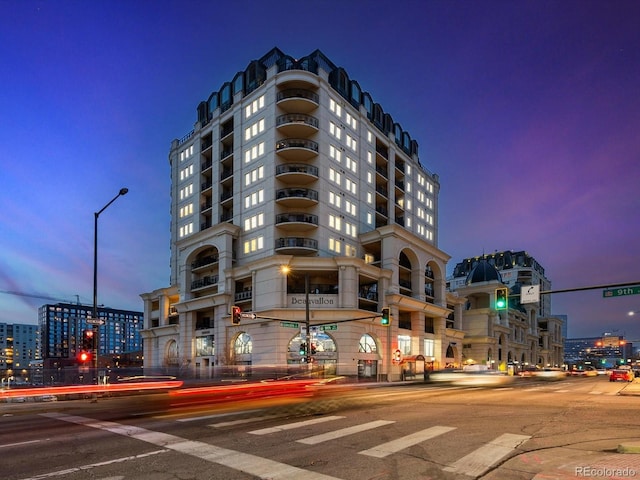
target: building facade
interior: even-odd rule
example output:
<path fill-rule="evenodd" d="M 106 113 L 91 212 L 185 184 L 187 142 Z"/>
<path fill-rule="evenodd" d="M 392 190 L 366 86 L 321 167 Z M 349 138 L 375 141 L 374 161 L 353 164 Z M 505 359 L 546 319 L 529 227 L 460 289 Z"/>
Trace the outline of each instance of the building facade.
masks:
<path fill-rule="evenodd" d="M 46 383 L 70 382 L 77 381 L 62 370 L 66 369 L 77 370 L 77 356 L 81 349 L 83 331 L 94 327 L 86 320 L 92 317 L 93 306 L 69 303 L 58 303 L 42 305 L 38 310 L 41 339 L 43 377 Z M 98 366 L 102 368 L 129 366 L 136 363 L 135 357 L 139 357 L 138 363 L 142 364 L 142 339 L 140 332 L 143 326 L 143 312 L 98 307 L 98 318 L 105 322 L 98 328 Z"/>
<path fill-rule="evenodd" d="M 31 363 L 40 359 L 40 339 L 38 325 L 0 323 L 0 380 L 2 380 L 2 386 L 8 385 L 12 381 L 20 383 L 22 382 L 27 383 L 31 381 Z"/>
<path fill-rule="evenodd" d="M 197 106 L 195 130 L 171 143 L 171 283 L 168 287 L 141 295 L 145 306 L 144 350 L 145 368 L 154 371 L 171 370 L 206 378 L 214 377 L 218 367 L 233 365 L 246 370 L 269 365 L 299 366 L 310 360 L 315 368 L 337 374 L 392 380 L 430 368 L 461 362 L 460 316 L 463 300 L 446 292 L 445 269 L 449 256 L 438 248 L 438 177 L 420 164 L 417 142 L 342 69 L 318 51 L 297 60 L 275 48 L 248 66 Z M 381 325 L 381 309 L 389 307 L 392 320 L 389 327 Z M 246 313 L 238 324 L 229 315 L 234 305 Z"/>
<path fill-rule="evenodd" d="M 465 332 L 463 355 L 465 362 L 488 364 L 491 368 L 507 371 L 517 371 L 529 368 L 563 367 L 563 319 L 550 316 L 551 302 L 547 295 L 541 295 L 538 303 L 520 303 L 520 289 L 527 285 L 540 285 L 540 291 L 550 291 L 550 282 L 544 275 L 544 269 L 536 260 L 525 252 L 497 252 L 490 255 L 465 259 L 455 266 L 453 275 L 449 279 L 449 289 L 466 298 L 462 327 Z M 509 288 L 508 308 L 502 310 L 496 309 L 495 302 L 496 290 L 502 287 Z"/>

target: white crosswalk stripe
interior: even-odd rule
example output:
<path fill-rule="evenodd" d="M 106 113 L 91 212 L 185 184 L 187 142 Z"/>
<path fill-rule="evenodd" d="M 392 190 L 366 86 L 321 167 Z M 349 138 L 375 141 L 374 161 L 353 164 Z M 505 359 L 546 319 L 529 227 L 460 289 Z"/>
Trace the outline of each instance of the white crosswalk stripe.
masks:
<path fill-rule="evenodd" d="M 266 428 L 252 431 L 248 432 L 251 434 L 258 435 L 263 435 L 272 433 L 276 433 L 282 431 L 294 429 L 316 424 L 344 418 L 346 418 L 342 416 L 330 416 L 326 417 L 322 417 L 309 420 L 292 423 L 278 426 L 270 428 Z"/>
<path fill-rule="evenodd" d="M 298 440 L 299 443 L 303 443 L 309 445 L 313 445 L 338 438 L 373 429 L 382 426 L 394 423 L 394 421 L 378 420 L 363 424 L 357 425 L 326 433 Z"/>
<path fill-rule="evenodd" d="M 361 454 L 378 458 L 383 458 L 393 453 L 396 453 L 404 449 L 456 429 L 455 427 L 435 426 L 395 440 L 381 444 L 375 447 L 359 452 Z"/>
<path fill-rule="evenodd" d="M 491 466 L 510 453 L 521 444 L 530 438 L 530 436 L 505 433 L 494 440 L 486 444 L 458 460 L 451 465 L 444 468 L 445 471 L 462 474 L 475 477 L 483 474 Z"/>

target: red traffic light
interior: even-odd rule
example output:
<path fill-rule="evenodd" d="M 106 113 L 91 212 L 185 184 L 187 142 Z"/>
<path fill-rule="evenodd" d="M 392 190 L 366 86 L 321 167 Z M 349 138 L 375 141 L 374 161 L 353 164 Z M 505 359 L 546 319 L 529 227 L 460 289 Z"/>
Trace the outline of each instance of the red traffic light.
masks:
<path fill-rule="evenodd" d="M 242 311 L 241 307 L 235 305 L 231 307 L 231 314 L 232 324 L 237 325 L 240 323 Z"/>
<path fill-rule="evenodd" d="M 84 363 L 83 364 L 88 362 L 91 361 L 92 355 L 90 352 L 85 351 L 81 351 L 78 355 L 77 358 L 80 363 Z"/>

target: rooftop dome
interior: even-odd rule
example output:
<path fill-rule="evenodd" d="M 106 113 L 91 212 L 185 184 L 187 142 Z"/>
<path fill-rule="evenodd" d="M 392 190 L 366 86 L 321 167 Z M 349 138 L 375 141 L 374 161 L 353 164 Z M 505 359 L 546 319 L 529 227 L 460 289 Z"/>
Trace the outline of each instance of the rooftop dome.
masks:
<path fill-rule="evenodd" d="M 495 281 L 502 283 L 500 272 L 483 257 L 471 270 L 467 277 L 466 282 L 467 285 L 484 282 Z"/>

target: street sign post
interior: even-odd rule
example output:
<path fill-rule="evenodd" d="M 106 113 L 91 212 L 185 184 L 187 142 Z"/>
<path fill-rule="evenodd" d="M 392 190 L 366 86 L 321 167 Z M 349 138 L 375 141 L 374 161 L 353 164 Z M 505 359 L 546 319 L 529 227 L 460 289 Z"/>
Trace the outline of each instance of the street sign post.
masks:
<path fill-rule="evenodd" d="M 603 297 L 606 298 L 622 296 L 633 295 L 640 294 L 640 286 L 631 286 L 627 287 L 612 289 L 607 289 L 603 291 Z"/>
<path fill-rule="evenodd" d="M 252 320 L 256 318 L 256 314 L 254 313 L 246 313 L 244 312 L 240 314 L 241 319 L 252 319 Z"/>
<path fill-rule="evenodd" d="M 105 324 L 105 320 L 97 318 L 87 318 L 86 321 L 88 324 L 95 325 L 103 325 Z"/>
<path fill-rule="evenodd" d="M 521 287 L 520 298 L 520 304 L 531 303 L 536 303 L 540 301 L 540 285 L 526 285 Z"/>
<path fill-rule="evenodd" d="M 287 328 L 299 328 L 299 324 L 298 322 L 294 322 L 282 321 L 281 323 L 280 321 L 280 326 Z"/>

